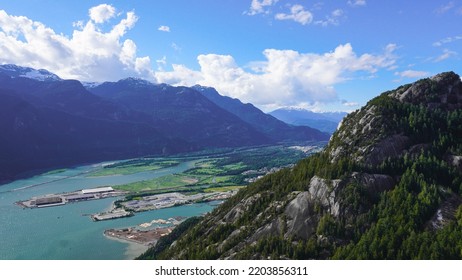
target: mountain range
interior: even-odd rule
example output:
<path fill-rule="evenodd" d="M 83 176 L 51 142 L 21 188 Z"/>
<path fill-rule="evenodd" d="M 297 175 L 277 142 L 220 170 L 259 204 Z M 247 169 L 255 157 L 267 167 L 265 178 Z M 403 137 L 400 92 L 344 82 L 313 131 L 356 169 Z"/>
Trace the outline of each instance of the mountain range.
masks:
<path fill-rule="evenodd" d="M 452 72 L 446 72 L 383 93 L 371 100 L 363 107 L 345 117 L 324 150 L 301 161 L 293 167 L 268 175 L 244 188 L 205 217 L 192 219 L 174 230 L 171 236 L 162 238 L 157 245 L 141 255 L 141 259 L 462 259 L 462 82 L 460 77 Z"/>
<path fill-rule="evenodd" d="M 48 71 L 12 65 L 0 65 L 0 128 L 2 132 L 0 136 L 0 181 L 12 179 L 22 173 L 40 169 L 46 169 L 103 160 L 109 160 L 150 155 L 161 155 L 200 150 L 205 148 L 251 146 L 276 143 L 283 141 L 319 141 L 328 140 L 329 134 L 307 127 L 289 125 L 271 116 L 265 114 L 254 106 L 218 94 L 214 89 L 197 86 L 193 87 L 176 87 L 165 84 L 154 84 L 144 80 L 129 78 L 116 82 L 94 83 L 82 83 L 76 80 L 65 80 Z"/>
<path fill-rule="evenodd" d="M 268 113 L 268 114 L 273 116 L 282 121 L 289 124 L 299 126 L 308 126 L 319 130 L 325 132 L 332 133 L 336 130 L 338 126 L 341 121 L 347 114 L 346 112 L 315 112 L 304 109 L 294 108 L 281 108 Z"/>
<path fill-rule="evenodd" d="M 240 100 L 221 95 L 213 88 L 196 85 L 192 88 L 198 91 L 221 108 L 239 117 L 247 123 L 253 126 L 258 131 L 264 134 L 273 141 L 287 141 L 288 139 L 294 141 L 301 141 L 321 139 L 326 133 L 319 133 L 319 131 L 309 126 L 301 125 L 287 125 L 287 123 L 269 114 L 264 113 L 253 105 L 249 103 L 245 104 L 240 101 Z"/>

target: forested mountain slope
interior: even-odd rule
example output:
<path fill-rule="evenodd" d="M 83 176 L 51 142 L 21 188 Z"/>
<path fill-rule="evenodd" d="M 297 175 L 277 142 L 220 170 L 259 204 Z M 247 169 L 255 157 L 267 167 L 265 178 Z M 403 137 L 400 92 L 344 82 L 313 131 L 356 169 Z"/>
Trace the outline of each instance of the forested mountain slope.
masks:
<path fill-rule="evenodd" d="M 462 85 L 460 77 L 452 72 L 447 72 L 384 93 L 372 100 L 363 108 L 348 115 L 334 134 L 325 150 L 300 162 L 292 169 L 287 169 L 265 177 L 244 189 L 198 222 L 187 224 L 178 230 L 184 231 L 179 239 L 159 242 L 163 248 L 154 248 L 143 254 L 140 258 L 179 259 L 313 259 L 458 259 L 462 258 L 462 127 Z"/>

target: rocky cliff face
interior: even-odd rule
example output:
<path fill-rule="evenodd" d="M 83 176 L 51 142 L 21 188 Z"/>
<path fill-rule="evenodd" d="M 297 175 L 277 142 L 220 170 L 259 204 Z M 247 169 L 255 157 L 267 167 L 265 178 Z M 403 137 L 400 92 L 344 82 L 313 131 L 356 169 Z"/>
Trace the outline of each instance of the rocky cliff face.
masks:
<path fill-rule="evenodd" d="M 408 136 L 402 131 L 384 113 L 383 107 L 379 106 L 372 101 L 362 109 L 352 113 L 344 120 L 332 139 L 331 143 L 327 149 L 332 160 L 335 161 L 342 157 L 348 156 L 352 157 L 357 162 L 365 162 L 368 164 L 375 165 L 381 163 L 386 157 L 397 157 L 408 151 L 411 146 L 412 142 Z M 424 106 L 430 110 L 438 110 L 454 111 L 462 108 L 462 83 L 460 77 L 451 71 L 446 73 L 442 73 L 430 78 L 421 80 L 413 84 L 403 86 L 393 91 L 384 93 L 381 97 L 388 97 L 396 100 L 404 104 L 410 104 L 416 106 Z"/>
<path fill-rule="evenodd" d="M 460 77 L 456 74 L 452 72 L 448 72 L 439 74 L 428 79 L 425 79 L 411 85 L 405 86 L 394 92 L 389 94 L 389 96 L 395 98 L 401 102 L 420 105 L 420 104 L 425 105 L 430 109 L 439 108 L 449 110 L 453 110 L 460 109 L 462 105 L 462 83 Z"/>
<path fill-rule="evenodd" d="M 285 170 L 267 177 L 249 186 L 205 218 L 196 226 L 186 233 L 168 250 L 161 254 L 161 258 L 393 258 L 448 258 L 461 257 L 462 251 L 456 252 L 435 240 L 457 236 L 462 220 L 461 196 L 462 186 L 461 160 L 462 156 L 462 85 L 459 75 L 448 72 L 385 92 L 362 108 L 346 117 L 324 151 L 301 162 L 291 170 Z"/>

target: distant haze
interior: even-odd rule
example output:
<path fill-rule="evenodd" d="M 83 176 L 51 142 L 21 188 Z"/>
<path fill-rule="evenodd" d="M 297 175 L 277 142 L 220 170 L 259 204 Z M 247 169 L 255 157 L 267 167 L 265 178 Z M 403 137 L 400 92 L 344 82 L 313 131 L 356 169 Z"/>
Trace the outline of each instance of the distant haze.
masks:
<path fill-rule="evenodd" d="M 274 111 L 268 113 L 269 114 L 289 124 L 296 125 L 304 125 L 315 128 L 321 131 L 332 133 L 335 131 L 339 123 L 347 114 L 346 112 L 332 112 L 318 113 L 307 110 L 299 109 L 289 109 L 282 108 Z"/>

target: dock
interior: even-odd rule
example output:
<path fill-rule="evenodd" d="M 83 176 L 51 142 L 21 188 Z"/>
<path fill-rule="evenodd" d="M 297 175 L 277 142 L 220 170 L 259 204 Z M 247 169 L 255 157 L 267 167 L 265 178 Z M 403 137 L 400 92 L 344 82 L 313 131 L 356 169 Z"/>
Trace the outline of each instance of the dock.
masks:
<path fill-rule="evenodd" d="M 127 192 L 123 191 L 115 190 L 111 187 L 104 186 L 104 187 L 95 188 L 91 189 L 84 189 L 76 191 L 57 194 L 49 194 L 41 196 L 33 197 L 27 200 L 23 201 L 19 201 L 14 203 L 24 208 L 38 208 L 58 206 L 65 205 L 65 204 L 90 200 L 107 198 L 108 197 L 113 197 L 125 195 Z"/>
<path fill-rule="evenodd" d="M 126 217 L 130 217 L 134 215 L 133 212 L 126 211 L 125 209 L 115 209 L 108 212 L 100 213 L 91 215 L 91 219 L 96 222 L 97 221 L 102 221 L 106 220 L 115 219 Z"/>

